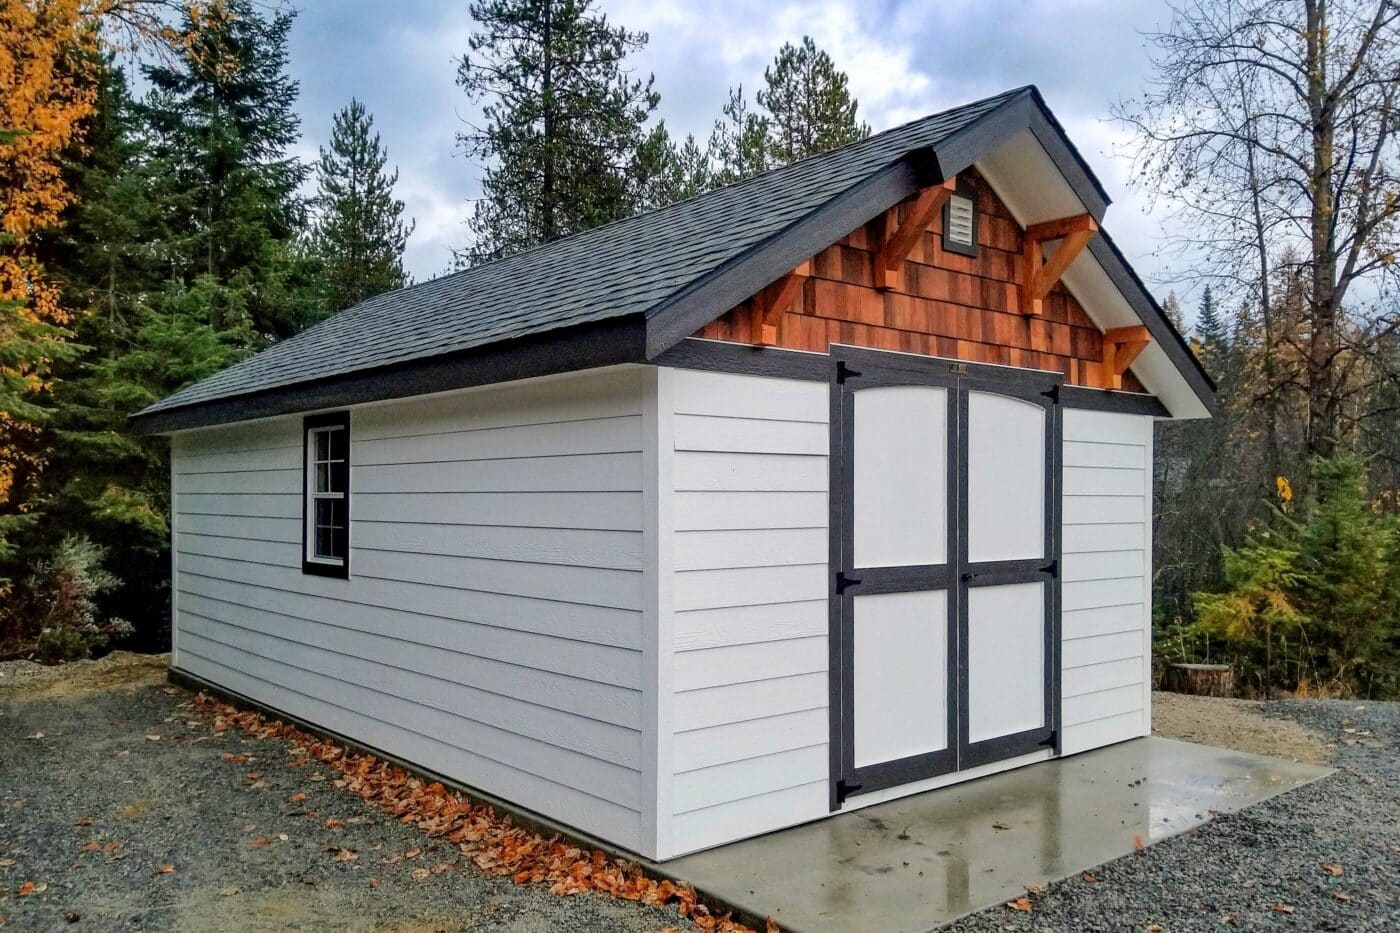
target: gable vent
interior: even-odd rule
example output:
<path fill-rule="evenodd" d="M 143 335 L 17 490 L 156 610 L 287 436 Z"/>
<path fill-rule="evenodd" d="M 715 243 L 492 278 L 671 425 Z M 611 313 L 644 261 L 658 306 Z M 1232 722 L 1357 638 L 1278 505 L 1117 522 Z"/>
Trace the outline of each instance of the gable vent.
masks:
<path fill-rule="evenodd" d="M 944 213 L 944 225 L 943 246 L 944 250 L 974 257 L 977 251 L 977 220 L 975 202 L 966 192 L 952 195 L 946 202 Z"/>
<path fill-rule="evenodd" d="M 973 245 L 973 204 L 970 199 L 959 197 L 955 197 L 950 200 L 949 238 L 958 245 L 969 246 Z"/>

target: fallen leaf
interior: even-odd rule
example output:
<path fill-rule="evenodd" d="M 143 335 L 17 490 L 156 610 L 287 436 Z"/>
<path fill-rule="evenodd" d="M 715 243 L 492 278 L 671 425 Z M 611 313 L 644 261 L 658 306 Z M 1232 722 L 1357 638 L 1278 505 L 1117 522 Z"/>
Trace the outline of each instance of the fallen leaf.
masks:
<path fill-rule="evenodd" d="M 12 858 L 4 858 L 0 860 L 0 868 L 9 867 L 13 866 L 15 864 L 15 860 Z"/>
<path fill-rule="evenodd" d="M 220 896 L 230 896 L 238 894 L 240 890 L 237 886 L 230 886 L 219 889 L 217 893 Z"/>
<path fill-rule="evenodd" d="M 1292 914 L 1296 911 L 1294 907 L 1280 903 L 1275 903 L 1271 909 L 1278 913 L 1287 914 Z"/>
<path fill-rule="evenodd" d="M 414 848 L 407 851 L 403 854 L 403 859 L 412 859 L 418 857 L 421 853 L 421 849 L 417 848 Z"/>
<path fill-rule="evenodd" d="M 343 827 L 343 821 L 337 818 L 332 817 L 327 819 L 324 824 L 324 828 L 333 829 Z"/>
<path fill-rule="evenodd" d="M 357 859 L 358 855 L 354 850 L 341 848 L 336 856 L 336 861 L 351 861 Z"/>
<path fill-rule="evenodd" d="M 273 840 L 266 837 L 260 837 L 253 840 L 249 843 L 250 847 L 259 848 L 265 847 L 271 844 Z"/>
<path fill-rule="evenodd" d="M 1044 893 L 1047 889 L 1045 884 L 1031 883 L 1024 886 L 1029 893 L 1038 895 Z"/>
<path fill-rule="evenodd" d="M 1091 883 L 1097 882 L 1097 877 L 1090 873 L 1085 873 L 1081 875 L 1081 879 L 1086 882 Z"/>
<path fill-rule="evenodd" d="M 1164 928 L 1161 924 L 1153 923 L 1145 926 L 1145 933 L 1163 933 Z"/>
<path fill-rule="evenodd" d="M 32 881 L 25 881 L 18 887 L 18 895 L 22 897 L 31 895 L 36 889 L 36 884 Z"/>
<path fill-rule="evenodd" d="M 425 868 L 421 868 L 411 871 L 411 877 L 416 881 L 421 881 L 427 879 L 431 873 L 429 869 Z"/>
<path fill-rule="evenodd" d="M 372 876 L 368 881 L 369 885 L 374 888 L 378 888 L 381 883 L 379 879 Z"/>
<path fill-rule="evenodd" d="M 81 851 L 86 852 L 98 851 L 101 847 L 99 843 L 95 841 L 92 841 L 83 846 Z"/>
<path fill-rule="evenodd" d="M 776 921 L 771 917 L 767 917 L 765 921 L 765 933 L 780 933 L 780 928 Z"/>
<path fill-rule="evenodd" d="M 1020 897 L 1007 902 L 1006 906 L 1014 910 L 1021 912 L 1029 912 L 1033 909 L 1030 900 L 1025 897 Z"/>
<path fill-rule="evenodd" d="M 144 737 L 149 741 L 159 741 L 161 737 L 159 734 L 148 734 Z"/>
<path fill-rule="evenodd" d="M 431 874 L 440 874 L 450 870 L 452 864 L 446 863 L 439 863 L 434 865 L 431 869 Z"/>
<path fill-rule="evenodd" d="M 168 874 L 175 873 L 176 869 L 174 865 L 169 863 L 161 865 L 157 870 L 155 874 Z"/>
<path fill-rule="evenodd" d="M 1133 844 L 1134 850 L 1143 850 L 1143 843 L 1142 838 L 1139 834 L 1134 836 Z"/>
<path fill-rule="evenodd" d="M 224 752 L 221 757 L 226 761 L 234 763 L 245 763 L 251 760 L 250 756 L 243 754 Z"/>
<path fill-rule="evenodd" d="M 262 779 L 263 775 L 259 772 L 248 772 L 247 776 L 248 782 L 256 782 Z"/>
<path fill-rule="evenodd" d="M 1334 877 L 1338 877 L 1343 875 L 1343 870 L 1340 865 L 1332 864 L 1322 864 L 1322 869 L 1330 875 Z"/>
<path fill-rule="evenodd" d="M 292 795 L 289 802 L 297 803 L 306 800 L 307 796 L 304 792 L 297 792 Z"/>
<path fill-rule="evenodd" d="M 1333 898 L 1339 901 L 1345 902 L 1350 900 L 1350 896 L 1344 892 L 1340 891 L 1333 891 L 1332 894 Z"/>
<path fill-rule="evenodd" d="M 106 844 L 103 848 L 103 851 L 108 854 L 111 854 L 117 851 L 121 846 L 120 842 L 112 841 Z"/>
<path fill-rule="evenodd" d="M 1242 886 L 1245 889 L 1253 889 L 1256 885 L 1257 882 L 1253 880 L 1250 880 L 1243 883 Z"/>
<path fill-rule="evenodd" d="M 92 826 L 94 821 L 91 817 L 86 817 L 80 820 L 74 825 L 81 827 L 85 827 Z"/>

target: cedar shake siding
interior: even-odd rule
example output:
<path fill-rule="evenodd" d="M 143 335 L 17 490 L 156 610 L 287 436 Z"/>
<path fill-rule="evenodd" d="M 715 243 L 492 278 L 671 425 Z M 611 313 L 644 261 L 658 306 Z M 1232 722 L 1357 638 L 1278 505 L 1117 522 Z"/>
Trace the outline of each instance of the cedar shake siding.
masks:
<path fill-rule="evenodd" d="M 999 198 L 973 168 L 958 179 L 977 195 L 979 255 L 969 257 L 942 249 L 943 211 L 939 211 L 904 263 L 897 287 L 884 292 L 873 287 L 873 259 L 884 229 L 884 217 L 877 217 L 814 256 L 809 277 L 778 325 L 777 346 L 824 353 L 830 344 L 844 344 L 948 358 L 1061 372 L 1071 385 L 1099 387 L 1097 365 L 1102 356 L 1102 334 L 1063 285 L 1058 283 L 1043 300 L 1043 315 L 1028 318 L 1016 310 L 1023 251 L 1022 231 Z M 751 334 L 751 302 L 745 302 L 697 332 L 698 337 L 747 343 Z M 1130 371 L 1123 379 L 1123 390 L 1143 391 Z M 913 198 L 897 207 L 901 221 Z"/>

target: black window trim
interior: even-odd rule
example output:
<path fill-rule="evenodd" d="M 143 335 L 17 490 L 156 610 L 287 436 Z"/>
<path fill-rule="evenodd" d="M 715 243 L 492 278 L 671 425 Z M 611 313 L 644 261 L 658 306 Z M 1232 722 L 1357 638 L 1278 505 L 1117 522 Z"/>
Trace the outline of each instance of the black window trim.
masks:
<path fill-rule="evenodd" d="M 350 414 L 348 410 L 307 416 L 303 419 L 302 470 L 301 494 L 303 507 L 301 524 L 302 530 L 302 574 L 344 579 L 348 579 L 350 562 L 351 492 Z M 323 560 L 310 559 L 309 521 L 310 495 L 309 455 L 311 431 L 328 427 L 341 427 L 346 433 L 346 458 L 344 556 L 340 563 L 333 563 Z"/>
<path fill-rule="evenodd" d="M 945 201 L 942 212 L 942 233 L 941 242 L 943 251 L 976 258 L 978 252 L 980 224 L 977 193 L 973 187 L 963 180 L 959 180 L 952 197 Z M 972 206 L 971 245 L 965 245 L 952 241 L 949 235 L 949 222 L 953 198 L 962 198 L 968 200 Z"/>

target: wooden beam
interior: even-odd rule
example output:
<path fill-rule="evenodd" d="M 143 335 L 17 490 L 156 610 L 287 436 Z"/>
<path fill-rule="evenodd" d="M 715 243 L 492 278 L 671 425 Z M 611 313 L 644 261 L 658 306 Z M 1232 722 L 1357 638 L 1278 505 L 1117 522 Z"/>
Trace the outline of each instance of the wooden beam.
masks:
<path fill-rule="evenodd" d="M 899 287 L 901 266 L 928 227 L 935 214 L 955 191 L 956 183 L 955 178 L 921 190 L 905 213 L 904 220 L 896 225 L 896 208 L 886 211 L 884 240 L 876 254 L 874 265 L 874 284 L 877 289 L 885 290 Z"/>
<path fill-rule="evenodd" d="M 751 328 L 751 343 L 762 346 L 772 346 L 778 342 L 778 325 L 782 317 L 799 294 L 803 283 L 810 274 L 810 260 L 768 286 L 752 299 L 750 314 Z"/>
<path fill-rule="evenodd" d="M 1133 326 L 1109 329 L 1103 333 L 1103 352 L 1100 367 L 1099 380 L 1103 389 L 1121 389 L 1123 376 L 1140 353 L 1151 341 L 1151 334 L 1145 326 Z"/>
<path fill-rule="evenodd" d="M 1022 263 L 1022 282 L 1020 290 L 1020 311 L 1028 316 L 1042 314 L 1043 299 L 1059 280 L 1068 267 L 1085 247 L 1098 229 L 1097 222 L 1087 213 L 1027 226 L 1024 235 L 1024 251 Z M 1057 239 L 1062 241 L 1047 261 L 1043 252 L 1044 243 Z"/>

